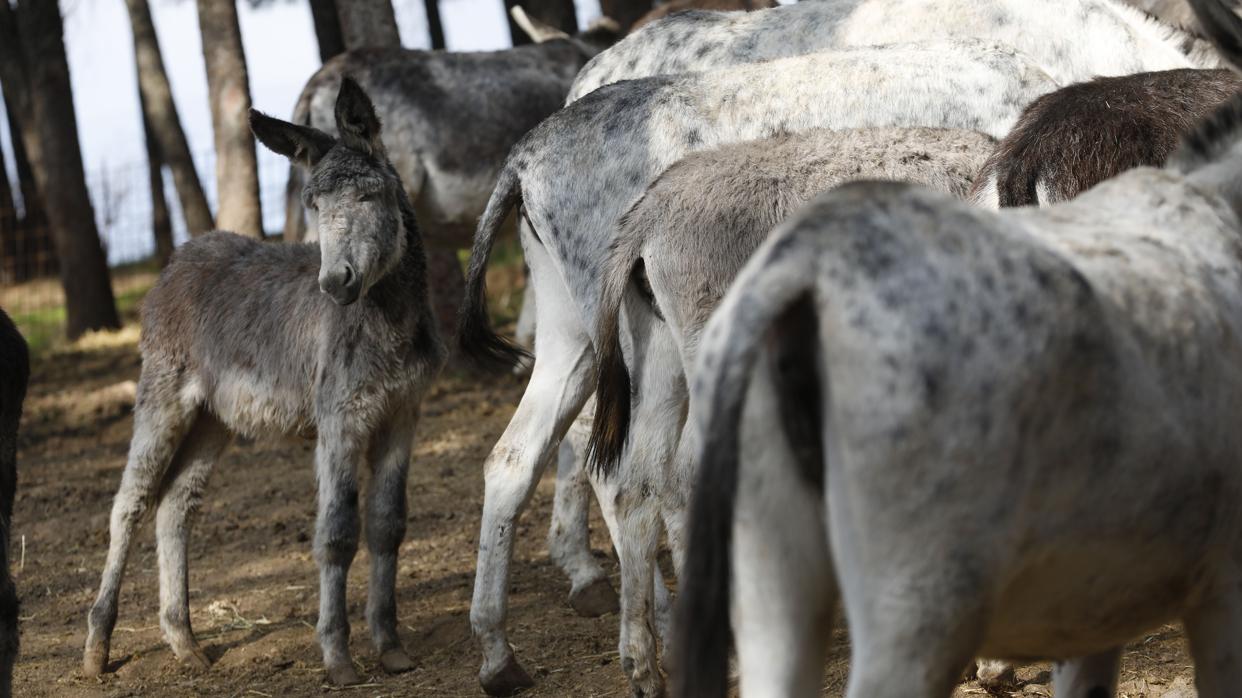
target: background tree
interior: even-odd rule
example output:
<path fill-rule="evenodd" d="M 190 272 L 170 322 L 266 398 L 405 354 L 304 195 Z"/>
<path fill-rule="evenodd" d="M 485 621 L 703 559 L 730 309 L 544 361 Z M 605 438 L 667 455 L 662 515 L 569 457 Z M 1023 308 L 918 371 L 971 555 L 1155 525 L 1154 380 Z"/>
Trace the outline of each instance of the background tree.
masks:
<path fill-rule="evenodd" d="M 622 32 L 627 31 L 633 23 L 653 8 L 652 0 L 600 0 L 602 14 L 615 20 L 620 26 Z"/>
<path fill-rule="evenodd" d="M 443 27 L 438 7 L 438 0 L 423 0 L 424 9 L 428 25 L 428 30 L 431 48 L 435 50 L 442 50 L 446 48 L 446 44 Z"/>
<path fill-rule="evenodd" d="M 309 0 L 321 61 L 325 63 L 334 56 L 344 52 L 345 46 L 335 0 Z"/>
<path fill-rule="evenodd" d="M 192 236 L 215 228 L 209 206 L 201 185 L 178 114 L 165 69 L 147 0 L 126 0 L 133 37 L 140 89 L 147 118 L 158 143 L 162 159 L 170 169 L 187 228 Z"/>
<path fill-rule="evenodd" d="M 5 110 L 9 125 L 9 135 L 17 180 L 6 182 L 9 187 L 9 202 L 0 205 L 0 216 L 6 216 L 6 223 L 0 227 L 0 278 L 6 283 L 16 283 L 57 273 L 56 246 L 47 227 L 47 218 L 39 188 L 35 183 L 35 173 L 31 170 L 19 119 L 14 111 L 16 96 L 6 96 L 12 89 L 6 89 Z M 19 195 L 21 199 L 21 211 L 16 206 Z M 6 206 L 12 206 L 7 212 L 1 209 Z"/>
<path fill-rule="evenodd" d="M 248 125 L 248 114 L 251 104 L 248 82 L 248 74 L 236 8 L 235 0 L 198 0 L 197 5 L 212 117 L 216 158 L 217 200 L 216 227 L 245 235 L 263 238 L 263 228 L 255 147 Z"/>
<path fill-rule="evenodd" d="M 577 33 L 578 29 L 574 0 L 504 0 L 505 9 L 512 42 L 514 46 L 531 43 L 531 39 L 513 20 L 509 10 L 516 5 L 521 5 L 529 16 L 551 26 L 555 27 L 571 35 Z"/>
<path fill-rule="evenodd" d="M 160 267 L 166 266 L 171 258 L 174 247 L 170 214 L 166 198 L 163 174 L 163 161 L 152 129 L 143 109 L 143 125 L 145 144 L 148 157 L 149 185 L 152 204 L 152 229 L 156 251 L 155 255 Z M 139 94 L 140 105 L 142 101 L 141 92 Z"/>
<path fill-rule="evenodd" d="M 349 0 L 336 3 L 343 38 L 347 50 L 365 47 L 386 48 L 401 48 L 401 43 L 391 0 Z"/>
<path fill-rule="evenodd" d="M 105 257 L 85 181 L 67 59 L 63 39 L 63 25 L 58 3 L 45 0 L 24 0 L 13 6 L 6 0 L 0 3 L 0 80 L 4 83 L 6 94 L 14 97 L 22 124 L 19 129 L 44 200 L 60 263 L 60 277 L 66 300 L 66 333 L 73 340 L 88 330 L 120 327 Z"/>

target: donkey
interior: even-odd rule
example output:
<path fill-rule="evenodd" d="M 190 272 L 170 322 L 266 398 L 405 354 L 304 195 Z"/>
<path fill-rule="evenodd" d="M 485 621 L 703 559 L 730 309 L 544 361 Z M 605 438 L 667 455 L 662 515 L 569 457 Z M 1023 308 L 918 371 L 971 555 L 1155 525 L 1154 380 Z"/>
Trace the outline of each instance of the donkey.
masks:
<path fill-rule="evenodd" d="M 922 182 L 960 197 L 968 192 L 972 175 L 996 142 L 971 130 L 877 128 L 836 131 L 817 130 L 730 145 L 689 155 L 661 173 L 623 217 L 605 265 L 597 349 L 599 372 L 591 453 L 594 470 L 613 473 L 630 429 L 631 395 L 642 396 L 633 414 L 634 449 L 648 448 L 652 435 L 674 428 L 679 434 L 687 400 L 683 377 L 693 362 L 703 324 L 737 271 L 772 228 L 812 196 L 840 182 L 860 177 L 879 177 Z M 695 469 L 683 457 L 685 445 L 678 441 L 676 465 L 640 458 L 611 477 L 612 487 L 621 492 L 650 489 L 649 499 L 673 518 L 682 519 Z M 623 570 L 623 585 L 631 576 L 640 596 L 628 606 L 644 615 L 630 625 L 657 628 L 667 641 L 667 618 L 660 615 L 669 602 L 662 594 L 650 603 L 651 584 L 637 584 L 655 575 L 654 553 L 660 532 L 659 516 L 632 516 L 637 528 L 622 535 L 639 538 L 648 554 Z M 628 637 L 623 626 L 622 655 L 656 670 L 655 636 Z M 642 500 L 616 505 L 644 507 Z M 600 497 L 604 508 L 613 504 Z"/>
<path fill-rule="evenodd" d="M 777 0 L 672 0 L 657 6 L 641 17 L 631 25 L 630 32 L 635 31 L 648 24 L 662 19 L 675 13 L 691 10 L 728 11 L 750 11 L 779 7 Z"/>
<path fill-rule="evenodd" d="M 850 49 L 701 74 L 649 78 L 610 85 L 554 114 L 514 146 L 476 233 L 458 335 L 462 356 L 485 366 L 509 367 L 522 353 L 491 330 L 486 310 L 485 267 L 493 239 L 508 213 L 521 202 L 523 247 L 538 299 L 534 365 L 531 380 L 514 416 L 485 463 L 485 498 L 471 620 L 484 652 L 480 679 L 488 693 L 503 694 L 531 682 L 513 656 L 504 627 L 514 522 L 534 488 L 542 469 L 591 392 L 594 366 L 593 333 L 596 326 L 604 253 L 616 233 L 615 222 L 657 174 L 685 154 L 733 142 L 816 128 L 927 125 L 977 129 L 994 136 L 1004 135 L 1026 103 L 1057 86 L 1049 77 L 1010 48 L 974 42 L 950 42 L 924 45 Z M 623 569 L 650 556 L 645 543 L 631 536 L 636 516 L 656 515 L 652 491 L 618 492 L 609 483 L 595 483 Z M 633 661 L 628 649 L 622 651 L 622 665 L 638 690 L 651 695 L 658 689 L 659 675 Z M 666 461 L 677 438 L 677 422 L 670 421 L 660 434 L 651 434 L 644 456 Z M 639 593 L 623 579 L 623 621 L 637 638 L 650 634 L 639 608 L 627 608 L 624 596 Z M 675 555 L 681 556 L 680 527 L 665 521 Z M 597 580 L 573 575 L 574 593 Z M 604 502 L 617 502 L 617 495 L 628 502 L 620 509 Z"/>
<path fill-rule="evenodd" d="M 366 536 L 371 562 L 366 618 L 384 670 L 397 673 L 413 667 L 397 635 L 395 596 L 396 557 L 406 524 L 406 476 L 421 397 L 439 370 L 445 354 L 427 298 L 426 261 L 414 211 L 400 177 L 386 155 L 374 106 L 356 81 L 342 80 L 336 107 L 338 140 L 321 131 L 250 112 L 251 129 L 262 143 L 309 171 L 302 199 L 319 222 L 320 244 L 270 245 L 221 231 L 198 237 L 180 248 L 143 304 L 142 366 L 134 413 L 134 439 L 111 514 L 111 540 L 98 597 L 91 610 L 83 665 L 86 675 L 99 675 L 107 663 L 121 580 L 135 529 L 155 501 L 162 630 L 179 662 L 204 670 L 210 662 L 192 634 L 187 597 L 189 517 L 199 508 L 210 468 L 233 435 L 285 434 L 317 438 L 316 471 L 319 488 L 314 549 L 320 572 L 320 605 L 317 631 L 329 679 L 338 686 L 359 682 L 348 649 L 349 626 L 345 595 L 346 576 L 359 542 L 358 467 L 370 469 L 366 511 Z"/>
<path fill-rule="evenodd" d="M 1195 663 L 1198 695 L 1208 698 L 1235 695 L 1242 676 L 1242 578 L 1235 562 L 1242 557 L 1242 436 L 1237 429 L 1242 381 L 1242 201 L 1236 184 L 1242 167 L 1242 95 L 1192 133 L 1165 169 L 1132 169 L 1068 202 L 1045 207 L 983 212 L 914 185 L 849 184 L 817 199 L 774 233 L 739 274 L 705 331 L 692 381 L 701 461 L 678 624 L 679 696 L 725 695 L 730 601 L 737 638 L 762 637 L 768 648 L 766 662 L 742 660 L 744 695 L 818 695 L 824 645 L 839 590 L 854 644 L 847 696 L 949 696 L 962 669 L 975 653 L 1024 658 L 1086 657 L 1056 669 L 1057 696 L 1112 696 L 1122 644 L 1150 627 L 1179 618 L 1184 624 Z M 1197 15 L 1233 62 L 1242 61 L 1242 21 L 1218 0 L 1193 0 Z"/>
<path fill-rule="evenodd" d="M 1196 19 L 1187 0 L 1123 0 L 1128 4 L 1155 17 L 1165 23 L 1191 33 L 1198 37 L 1203 37 L 1203 30 Z M 1239 4 L 1236 0 L 1232 0 L 1230 4 L 1236 8 Z"/>
<path fill-rule="evenodd" d="M 1180 144 L 1182 137 L 1242 88 L 1242 78 L 1230 71 L 1181 69 L 1098 79 L 1065 87 L 1038 99 L 1027 108 L 1012 131 L 1003 140 L 981 170 L 970 197 L 977 204 L 989 208 L 1047 204 L 1067 200 L 1122 171 L 1141 166 L 1161 166 Z"/>
<path fill-rule="evenodd" d="M 639 77 L 717 69 L 727 66 L 855 46 L 973 38 L 1005 43 L 1024 53 L 1062 85 L 1100 76 L 1180 68 L 1214 68 L 1220 65 L 1219 55 L 1208 44 L 1114 0 L 840 0 L 832 2 L 809 2 L 746 13 L 689 12 L 676 14 L 634 33 L 592 59 L 582 70 L 568 94 L 570 102 L 608 83 Z"/>
<path fill-rule="evenodd" d="M 19 635 L 18 628 L 19 602 L 10 572 L 8 554 L 12 525 L 12 516 L 17 480 L 17 435 L 29 377 L 29 362 L 28 349 L 25 341 L 6 313 L 0 308 L 0 419 L 0 698 L 8 698 L 11 694 L 12 671 L 19 651 Z"/>
<path fill-rule="evenodd" d="M 365 48 L 346 52 L 326 62 L 307 82 L 294 109 L 293 122 L 335 134 L 334 103 L 342 76 L 351 75 L 374 99 L 385 128 L 384 143 L 391 160 L 403 180 L 423 229 L 433 270 L 439 276 L 430 283 L 433 303 L 444 331 L 450 333 L 463 288 L 455 250 L 469 246 L 471 233 L 490 193 L 507 152 L 522 135 L 560 107 L 578 70 L 592 57 L 620 37 L 615 21 L 603 17 L 581 34 L 541 44 L 491 52 L 455 52 Z M 317 233 L 304 216 L 299 197 L 303 184 L 297 168 L 291 168 L 286 195 L 285 240 L 316 240 Z"/>

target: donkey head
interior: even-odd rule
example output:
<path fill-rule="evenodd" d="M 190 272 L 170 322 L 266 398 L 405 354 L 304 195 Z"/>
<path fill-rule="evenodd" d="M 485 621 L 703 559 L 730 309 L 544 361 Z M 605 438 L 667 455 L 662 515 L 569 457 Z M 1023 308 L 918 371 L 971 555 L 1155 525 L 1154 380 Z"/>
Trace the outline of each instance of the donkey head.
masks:
<path fill-rule="evenodd" d="M 381 126 L 372 102 L 358 84 L 348 77 L 343 79 L 334 111 L 339 140 L 315 128 L 293 124 L 250 110 L 250 123 L 253 133 L 265 146 L 309 171 L 301 197 L 310 215 L 316 218 L 321 250 L 319 288 L 341 306 L 351 304 L 396 267 L 405 252 L 406 238 L 402 223 L 401 197 L 406 197 L 401 181 L 389 162 L 381 141 Z"/>

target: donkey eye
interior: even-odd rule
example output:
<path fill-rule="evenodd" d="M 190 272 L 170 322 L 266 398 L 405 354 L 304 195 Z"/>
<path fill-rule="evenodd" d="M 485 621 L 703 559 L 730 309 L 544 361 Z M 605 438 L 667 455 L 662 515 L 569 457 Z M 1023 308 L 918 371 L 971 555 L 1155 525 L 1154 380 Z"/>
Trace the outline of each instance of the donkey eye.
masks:
<path fill-rule="evenodd" d="M 365 202 L 370 202 L 378 200 L 380 196 L 378 192 L 366 192 L 360 197 L 360 201 Z"/>

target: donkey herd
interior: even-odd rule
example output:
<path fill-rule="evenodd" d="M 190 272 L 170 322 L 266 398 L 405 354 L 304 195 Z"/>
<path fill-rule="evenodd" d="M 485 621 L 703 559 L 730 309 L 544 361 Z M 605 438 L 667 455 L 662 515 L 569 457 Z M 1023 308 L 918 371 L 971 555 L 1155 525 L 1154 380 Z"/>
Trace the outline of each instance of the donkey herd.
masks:
<path fill-rule="evenodd" d="M 607 18 L 571 37 L 513 11 L 538 44 L 485 54 L 360 49 L 331 60 L 308 81 L 289 122 L 252 111 L 254 137 L 292 162 L 284 244 L 213 232 L 181 246 L 144 302 L 132 444 L 110 516 L 110 540 L 97 598 L 88 614 L 83 674 L 106 671 L 127 559 L 139 526 L 154 512 L 163 634 L 180 664 L 209 668 L 190 623 L 187 538 L 214 463 L 233 437 L 283 434 L 314 440 L 318 506 L 313 545 L 320 576 L 317 636 L 329 682 L 345 687 L 361 680 L 350 653 L 346 576 L 364 534 L 370 566 L 365 618 L 382 669 L 397 674 L 417 666 L 397 636 L 397 556 L 406 528 L 406 481 L 421 402 L 447 361 L 504 371 L 529 360 L 529 382 L 511 420 L 484 463 L 485 492 L 470 617 L 486 693 L 505 696 L 534 685 L 508 641 L 508 589 L 517 523 L 549 461 L 558 465 L 549 554 L 570 580 L 569 604 L 581 615 L 618 614 L 620 667 L 634 694 L 723 696 L 734 678 L 743 696 L 817 695 L 838 608 L 851 635 L 848 697 L 948 696 L 971 666 L 985 687 L 1005 686 L 1016 662 L 1053 660 L 1056 697 L 1115 696 L 1123 646 L 1167 621 L 1184 624 L 1200 697 L 1235 696 L 1242 686 L 1242 84 L 1242 21 L 1230 0 L 810 0 L 794 4 L 676 0 L 626 36 Z M 17 599 L 6 560 L 16 479 L 16 437 L 29 369 L 25 342 L 0 312 L 0 695 L 6 695 L 18 648 Z M 529 273 L 518 344 L 491 328 L 484 272 L 495 240 L 515 228 Z M 587 517 L 593 491 L 620 562 L 619 594 L 589 547 Z M 429 279 L 429 260 L 470 244 L 465 278 Z M 663 539 L 678 577 L 676 600 L 656 560 Z"/>

